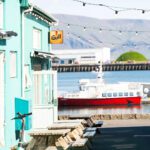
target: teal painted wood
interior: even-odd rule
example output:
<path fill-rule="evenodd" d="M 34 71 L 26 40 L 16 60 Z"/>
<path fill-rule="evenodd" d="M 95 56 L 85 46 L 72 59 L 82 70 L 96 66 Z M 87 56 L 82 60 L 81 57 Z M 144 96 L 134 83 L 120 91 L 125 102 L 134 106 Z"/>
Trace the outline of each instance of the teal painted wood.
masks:
<path fill-rule="evenodd" d="M 30 58 L 31 52 L 32 52 L 37 49 L 34 49 L 33 46 L 33 29 L 35 28 L 41 30 L 42 34 L 41 49 L 38 49 L 38 52 L 39 51 L 50 52 L 50 47 L 48 43 L 48 33 L 50 29 L 48 25 L 41 20 L 40 19 L 36 19 L 36 18 L 30 15 L 26 15 L 25 20 L 25 33 L 24 40 L 25 44 L 24 53 L 24 58 L 25 64 L 29 64 L 30 65 L 30 69 L 32 81 L 33 81 L 33 77 L 32 75 L 33 71 L 31 67 L 31 56 Z M 26 97 L 27 99 L 31 99 L 31 96 L 33 99 L 33 90 L 32 88 L 26 91 L 25 92 Z M 44 60 L 37 59 L 34 61 L 44 62 Z M 45 60 L 45 64 L 46 62 L 50 66 L 49 61 Z M 44 66 L 42 66 L 42 69 L 44 69 Z"/>
<path fill-rule="evenodd" d="M 42 33 L 42 39 L 41 43 L 42 46 L 40 50 L 41 51 L 49 52 L 50 50 L 50 46 L 48 43 L 48 33 L 50 29 L 48 25 L 41 20 L 39 18 L 38 20 L 34 17 L 30 15 L 26 16 L 25 17 L 24 22 L 25 30 L 25 34 L 23 38 L 25 47 L 24 48 L 24 55 L 22 56 L 22 18 L 22 7 L 19 7 L 21 6 L 25 7 L 23 9 L 28 5 L 28 1 L 26 0 L 22 0 L 20 5 L 20 1 L 18 0 L 5 0 L 4 3 L 4 24 L 3 29 L 7 31 L 13 31 L 19 34 L 15 37 L 11 37 L 10 39 L 4 40 L 0 40 L 0 51 L 4 51 L 5 57 L 5 68 L 4 72 L 5 76 L 5 91 L 4 95 L 5 99 L 4 98 L 5 104 L 5 136 L 5 147 L 1 148 L 0 149 L 1 150 L 9 150 L 11 146 L 16 144 L 15 133 L 15 125 L 14 121 L 10 120 L 15 116 L 16 111 L 15 110 L 15 99 L 16 97 L 21 98 L 22 96 L 22 64 L 22 57 L 25 57 L 24 58 L 24 64 L 28 64 L 30 66 L 30 70 L 29 70 L 31 78 L 32 78 L 33 71 L 31 68 L 31 59 L 30 55 L 33 50 L 33 28 L 41 29 Z M 10 78 L 10 69 L 12 66 L 12 64 L 10 64 L 10 51 L 16 51 L 17 55 L 17 76 L 14 78 Z M 30 88 L 25 90 L 25 98 L 30 104 L 29 109 L 33 108 L 32 107 L 33 93 L 33 87 Z M 20 107 L 16 106 L 17 110 Z M 31 121 L 29 121 L 29 124 L 31 124 Z M 50 65 L 50 63 L 47 64 Z"/>
<path fill-rule="evenodd" d="M 20 0 L 21 6 L 22 7 L 27 8 L 29 6 L 28 1 L 29 0 Z"/>
<path fill-rule="evenodd" d="M 21 97 L 21 83 L 20 85 L 21 77 L 21 69 L 20 65 L 19 65 L 21 61 L 20 56 L 21 58 L 21 54 L 20 52 L 21 48 L 20 37 L 21 39 L 20 30 L 20 4 L 18 0 L 13 1 L 5 0 L 4 5 L 4 25 L 3 29 L 7 31 L 11 31 L 9 30 L 15 31 L 18 35 L 18 36 L 10 38 L 9 40 L 6 40 L 6 44 L 2 45 L 0 43 L 0 50 L 3 50 L 5 54 L 5 68 L 4 72 L 5 76 L 5 91 L 4 95 L 5 99 L 4 98 L 5 106 L 5 128 L 4 126 L 5 132 L 5 147 L 1 148 L 0 149 L 2 150 L 6 150 L 10 149 L 10 146 L 14 144 L 15 144 L 15 125 L 13 121 L 11 121 L 11 117 L 12 119 L 14 115 L 14 101 L 16 96 L 19 97 Z M 13 78 L 10 78 L 10 69 L 12 66 L 10 63 L 10 51 L 16 51 L 17 53 L 17 59 L 18 63 L 17 70 L 17 77 Z"/>
<path fill-rule="evenodd" d="M 16 115 L 19 111 L 21 114 L 26 114 L 30 112 L 29 101 L 24 99 L 19 98 L 15 98 L 15 113 Z M 25 130 L 29 130 L 31 127 L 31 125 L 30 122 L 31 124 L 30 117 L 26 117 L 25 122 Z M 20 130 L 21 128 L 21 120 L 15 120 L 15 130 Z"/>

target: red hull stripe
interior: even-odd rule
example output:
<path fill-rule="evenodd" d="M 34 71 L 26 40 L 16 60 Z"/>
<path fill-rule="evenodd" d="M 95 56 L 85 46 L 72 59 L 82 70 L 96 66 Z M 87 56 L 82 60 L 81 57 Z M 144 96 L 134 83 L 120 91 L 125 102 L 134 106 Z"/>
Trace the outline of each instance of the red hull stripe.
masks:
<path fill-rule="evenodd" d="M 83 98 L 66 98 L 60 97 L 59 96 L 58 101 L 59 106 L 87 106 L 92 105 L 90 106 L 106 105 L 121 105 L 136 104 L 140 104 L 141 102 L 141 97 L 129 97 L 113 98 L 93 98 L 89 99 Z"/>

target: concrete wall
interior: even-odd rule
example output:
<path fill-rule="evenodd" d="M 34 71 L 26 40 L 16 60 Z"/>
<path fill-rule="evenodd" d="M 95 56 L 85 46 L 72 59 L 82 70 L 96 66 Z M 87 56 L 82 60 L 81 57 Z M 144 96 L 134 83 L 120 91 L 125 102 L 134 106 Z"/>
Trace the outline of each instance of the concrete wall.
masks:
<path fill-rule="evenodd" d="M 60 120 L 64 120 L 79 119 L 83 119 L 92 118 L 94 120 L 122 120 L 137 119 L 150 119 L 150 114 L 94 114 L 96 115 L 87 116 L 89 117 L 85 116 L 75 116 L 63 115 L 59 115 L 58 118 Z"/>

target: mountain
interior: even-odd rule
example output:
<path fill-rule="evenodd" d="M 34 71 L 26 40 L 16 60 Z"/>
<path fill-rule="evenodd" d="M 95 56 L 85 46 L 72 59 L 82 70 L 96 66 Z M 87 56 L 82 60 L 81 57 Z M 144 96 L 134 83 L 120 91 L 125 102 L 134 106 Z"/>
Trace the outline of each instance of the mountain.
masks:
<path fill-rule="evenodd" d="M 111 58 L 112 60 L 116 60 L 121 54 L 126 52 L 129 51 L 136 51 L 142 54 L 148 59 L 150 60 L 150 20 L 139 20 L 121 19 L 103 20 L 92 18 L 80 16 L 67 15 L 61 14 L 54 14 L 54 15 L 59 21 L 59 25 L 53 28 L 54 29 L 63 30 L 64 32 L 64 44 L 52 45 L 53 50 L 54 49 L 74 49 L 89 48 L 110 47 L 111 49 Z M 84 27 L 86 27 L 86 30 L 84 31 Z"/>

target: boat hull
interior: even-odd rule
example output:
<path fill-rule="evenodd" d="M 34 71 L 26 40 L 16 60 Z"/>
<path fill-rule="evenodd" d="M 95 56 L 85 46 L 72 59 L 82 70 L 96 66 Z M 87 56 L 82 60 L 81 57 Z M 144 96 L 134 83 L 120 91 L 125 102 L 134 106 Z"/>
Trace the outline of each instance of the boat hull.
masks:
<path fill-rule="evenodd" d="M 58 105 L 61 106 L 92 106 L 107 105 L 123 105 L 136 104 L 140 104 L 141 102 L 141 97 L 128 97 L 112 98 L 69 98 L 59 97 L 58 100 Z"/>

